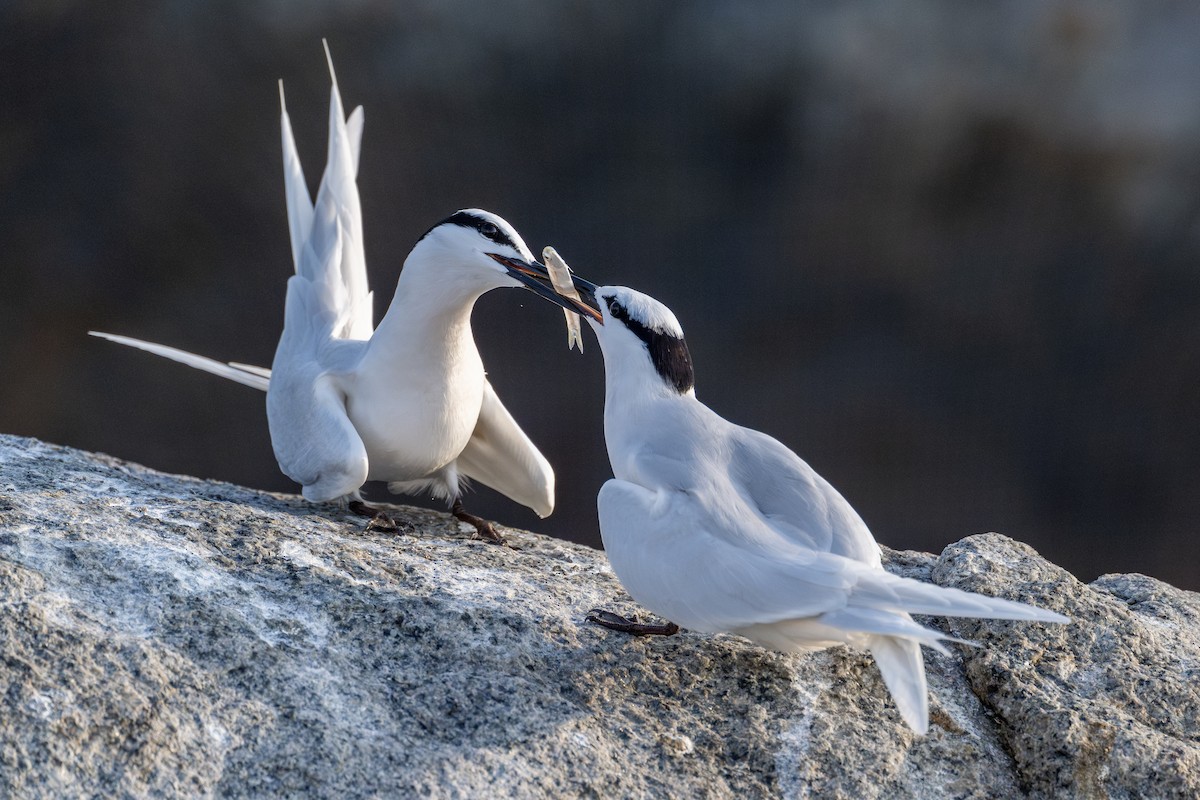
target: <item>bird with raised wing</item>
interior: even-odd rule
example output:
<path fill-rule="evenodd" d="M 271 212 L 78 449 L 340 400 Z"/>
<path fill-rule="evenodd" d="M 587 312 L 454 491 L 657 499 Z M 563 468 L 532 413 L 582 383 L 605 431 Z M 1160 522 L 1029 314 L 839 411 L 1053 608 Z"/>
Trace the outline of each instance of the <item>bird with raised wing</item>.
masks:
<path fill-rule="evenodd" d="M 871 651 L 905 722 L 920 734 L 928 728 L 927 686 L 920 644 L 945 652 L 942 641 L 961 641 L 915 622 L 910 613 L 1066 623 L 1066 617 L 1030 605 L 942 587 L 893 575 L 882 568 L 880 546 L 852 506 L 803 460 L 771 436 L 727 422 L 695 397 L 692 359 L 675 315 L 656 299 L 624 287 L 602 287 L 582 297 L 603 352 L 606 380 L 604 431 L 613 474 L 597 495 L 602 541 L 615 573 L 634 600 L 671 622 L 661 625 L 641 624 L 596 608 L 588 615 L 592 622 L 636 634 L 677 632 L 679 626 L 702 632 L 733 632 L 767 648 L 790 653 L 844 644 Z"/>
<path fill-rule="evenodd" d="M 361 488 L 367 480 L 386 481 L 391 492 L 411 494 L 427 491 L 451 504 L 453 515 L 473 525 L 483 539 L 503 541 L 492 524 L 465 511 L 460 498 L 464 481 L 475 478 L 544 517 L 554 508 L 554 472 L 502 403 L 486 377 L 470 324 L 475 300 L 493 288 L 522 287 L 571 310 L 579 304 L 555 294 L 545 267 L 536 261 L 514 228 L 495 214 L 476 209 L 459 210 L 421 235 L 405 260 L 390 307 L 375 328 L 363 248 L 362 217 L 356 181 L 363 121 L 361 106 L 346 118 L 330 59 L 331 90 L 327 163 L 315 203 L 310 200 L 280 85 L 285 192 L 295 274 L 288 279 L 284 327 L 271 369 L 221 362 L 154 343 L 104 333 L 93 333 L 267 392 L 267 415 L 273 449 L 282 472 L 301 485 L 304 497 L 315 502 L 346 500 L 354 512 L 373 517 L 376 527 L 392 526 L 379 510 L 362 502 Z"/>

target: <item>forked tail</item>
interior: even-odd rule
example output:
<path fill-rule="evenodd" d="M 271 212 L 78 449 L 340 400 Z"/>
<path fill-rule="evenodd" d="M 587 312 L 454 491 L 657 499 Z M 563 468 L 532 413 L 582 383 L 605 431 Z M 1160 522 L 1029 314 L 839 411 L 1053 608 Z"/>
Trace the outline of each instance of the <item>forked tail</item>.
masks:
<path fill-rule="evenodd" d="M 928 728 L 928 691 L 923 658 L 919 643 L 913 639 L 897 636 L 876 635 L 869 638 L 868 647 L 897 706 L 904 721 L 919 735 L 926 735 Z"/>
<path fill-rule="evenodd" d="M 871 579 L 858 582 L 851 594 L 849 606 L 820 616 L 821 622 L 845 630 L 868 634 L 866 643 L 905 722 L 918 734 L 925 734 L 928 727 L 928 692 L 921 646 L 926 645 L 946 654 L 942 641 L 953 641 L 974 646 L 973 642 L 966 641 L 918 624 L 909 615 L 913 613 L 955 617 L 970 617 L 1063 623 L 1070 622 L 1069 618 L 1055 612 L 1022 603 L 917 581 L 880 571 L 869 573 Z"/>
<path fill-rule="evenodd" d="M 89 331 L 89 335 L 95 336 L 158 355 L 262 391 L 267 391 L 269 384 L 270 370 L 245 364 L 225 363 L 174 348 L 129 337 L 94 331 Z"/>

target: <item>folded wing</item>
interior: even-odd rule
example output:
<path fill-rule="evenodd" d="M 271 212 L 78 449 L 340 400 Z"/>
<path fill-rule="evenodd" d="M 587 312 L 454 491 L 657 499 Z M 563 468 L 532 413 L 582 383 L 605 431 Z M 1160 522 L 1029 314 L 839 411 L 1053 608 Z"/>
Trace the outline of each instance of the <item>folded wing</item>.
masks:
<path fill-rule="evenodd" d="M 760 432 L 731 425 L 731 460 L 729 474 L 741 496 L 762 515 L 763 520 L 785 539 L 818 551 L 840 555 L 875 566 L 881 565 L 879 548 L 865 523 L 849 503 L 826 481 L 795 453 L 773 438 Z"/>

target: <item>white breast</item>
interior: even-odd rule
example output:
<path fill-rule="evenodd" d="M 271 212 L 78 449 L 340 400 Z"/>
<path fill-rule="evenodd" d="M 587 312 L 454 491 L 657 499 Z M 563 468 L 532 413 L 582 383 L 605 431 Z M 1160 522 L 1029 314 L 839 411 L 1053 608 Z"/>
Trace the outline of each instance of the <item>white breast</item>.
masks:
<path fill-rule="evenodd" d="M 415 480 L 429 475 L 456 459 L 468 442 L 477 422 L 483 396 L 484 372 L 479 354 L 472 345 L 435 364 L 414 364 L 397 376 L 363 372 L 355 378 L 356 386 L 348 401 L 347 411 L 368 452 L 370 480 L 395 481 Z"/>

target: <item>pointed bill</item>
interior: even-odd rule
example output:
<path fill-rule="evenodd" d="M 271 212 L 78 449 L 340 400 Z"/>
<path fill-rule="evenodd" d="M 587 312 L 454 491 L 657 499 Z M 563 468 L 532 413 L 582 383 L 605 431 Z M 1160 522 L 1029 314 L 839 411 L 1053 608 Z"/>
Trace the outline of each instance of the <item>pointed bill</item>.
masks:
<path fill-rule="evenodd" d="M 555 291 L 560 295 L 576 301 L 583 302 L 572 281 L 570 269 L 566 263 L 552 247 L 546 246 L 543 251 L 543 260 L 548 272 Z M 577 345 L 579 352 L 583 353 L 583 341 L 581 331 L 580 318 L 578 314 L 564 308 L 568 337 L 568 350 Z"/>

